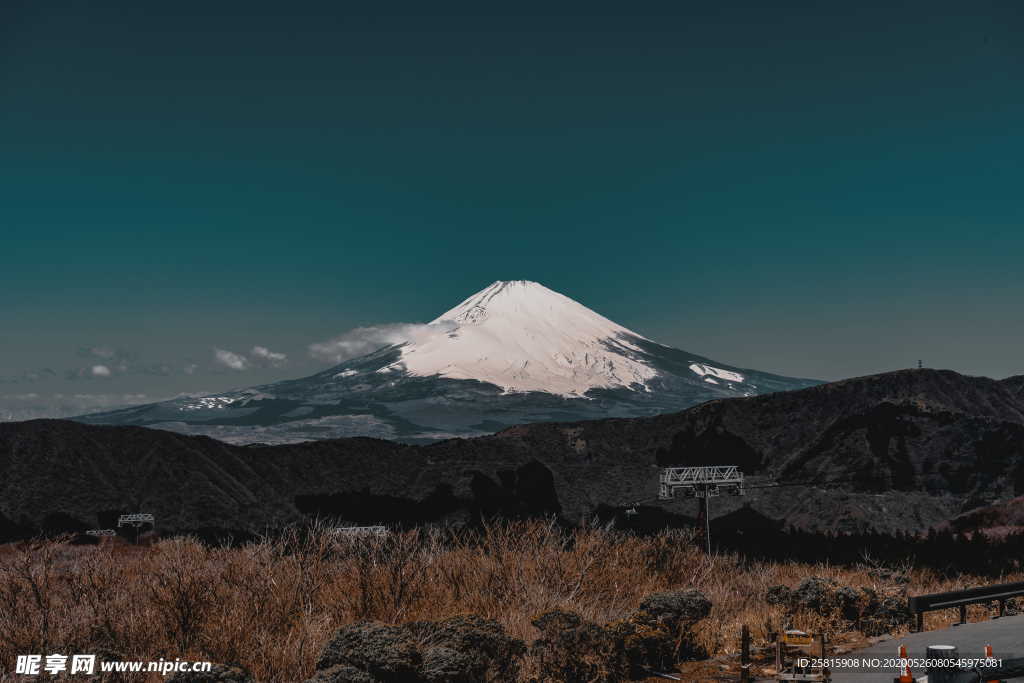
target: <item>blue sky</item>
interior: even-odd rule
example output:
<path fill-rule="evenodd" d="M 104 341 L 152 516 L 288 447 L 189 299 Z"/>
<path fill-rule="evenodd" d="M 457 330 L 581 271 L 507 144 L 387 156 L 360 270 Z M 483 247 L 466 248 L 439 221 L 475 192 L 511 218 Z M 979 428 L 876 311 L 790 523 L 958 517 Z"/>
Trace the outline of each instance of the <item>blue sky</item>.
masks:
<path fill-rule="evenodd" d="M 518 3 L 500 10 L 478 3 L 393 3 L 383 6 L 330 2 L 181 2 L 165 6 L 124 2 L 15 2 L 0 8 L 0 292 L 0 395 L 148 395 L 223 389 L 313 371 L 308 345 L 359 325 L 426 321 L 496 279 L 535 279 L 654 339 L 732 364 L 828 380 L 924 363 L 997 378 L 1022 373 L 1024 213 L 1021 160 L 1024 156 L 1024 8 L 1013 2 L 796 3 Z M 217 361 L 216 348 L 250 356 L 243 371 Z M 254 345 L 288 355 L 287 363 L 252 359 Z M 102 360 L 126 368 L 103 377 L 89 374 Z"/>

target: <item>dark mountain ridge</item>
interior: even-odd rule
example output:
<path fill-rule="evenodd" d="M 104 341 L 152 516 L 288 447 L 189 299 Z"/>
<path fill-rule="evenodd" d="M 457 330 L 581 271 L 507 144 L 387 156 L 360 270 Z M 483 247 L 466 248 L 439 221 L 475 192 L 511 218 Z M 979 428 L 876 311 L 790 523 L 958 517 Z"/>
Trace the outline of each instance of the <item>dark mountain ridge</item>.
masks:
<path fill-rule="evenodd" d="M 338 439 L 277 446 L 234 446 L 208 438 L 137 427 L 98 426 L 55 420 L 0 424 L 0 521 L 9 537 L 39 528 L 64 529 L 108 526 L 118 512 L 152 511 L 162 532 L 215 529 L 257 533 L 318 514 L 355 523 L 438 521 L 466 521 L 483 516 L 559 515 L 574 523 L 602 508 L 615 509 L 636 501 L 679 515 L 693 515 L 694 501 L 656 502 L 658 468 L 664 465 L 739 464 L 748 476 L 747 497 L 714 499 L 712 516 L 730 515 L 744 509 L 778 523 L 809 530 L 850 531 L 922 531 L 971 510 L 1024 494 L 1024 395 L 1020 376 L 999 381 L 934 370 L 906 370 L 762 396 L 715 400 L 678 413 L 649 417 L 515 426 L 489 436 L 416 446 L 366 438 Z"/>

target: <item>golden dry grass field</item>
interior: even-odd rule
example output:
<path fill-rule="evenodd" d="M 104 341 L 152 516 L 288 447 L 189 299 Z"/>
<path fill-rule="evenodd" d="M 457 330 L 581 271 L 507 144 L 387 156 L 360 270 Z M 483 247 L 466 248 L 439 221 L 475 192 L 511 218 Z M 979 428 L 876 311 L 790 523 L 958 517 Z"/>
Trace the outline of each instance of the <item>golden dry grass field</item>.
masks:
<path fill-rule="evenodd" d="M 240 547 L 210 547 L 188 538 L 173 538 L 135 547 L 116 540 L 89 547 L 48 540 L 0 546 L 0 670 L 11 670 L 16 654 L 57 652 L 104 653 L 124 659 L 184 658 L 242 665 L 259 681 L 299 682 L 312 675 L 318 654 L 337 628 L 361 619 L 398 623 L 471 613 L 499 621 L 511 635 L 529 644 L 539 635 L 530 620 L 549 609 L 565 609 L 601 624 L 624 617 L 647 595 L 669 589 L 697 589 L 713 602 L 712 613 L 695 627 L 695 638 L 711 657 L 736 653 L 741 624 L 750 625 L 755 645 L 764 645 L 773 629 L 788 626 L 826 632 L 834 643 L 864 639 L 841 620 L 809 612 L 789 613 L 765 602 L 766 589 L 779 584 L 794 587 L 811 575 L 834 579 L 843 585 L 917 594 L 991 583 L 968 575 L 946 580 L 928 571 L 906 568 L 907 584 L 890 584 L 867 564 L 858 567 L 746 561 L 737 555 L 706 556 L 686 533 L 668 531 L 646 538 L 598 526 L 567 531 L 547 522 L 536 521 L 495 525 L 462 537 L 431 530 L 414 530 L 379 539 L 342 540 L 325 528 L 288 533 Z M 954 613 L 929 613 L 926 626 L 933 628 L 956 617 Z M 528 653 L 522 667 L 524 677 L 532 670 Z M 1010 574 L 1001 581 L 1024 579 Z"/>

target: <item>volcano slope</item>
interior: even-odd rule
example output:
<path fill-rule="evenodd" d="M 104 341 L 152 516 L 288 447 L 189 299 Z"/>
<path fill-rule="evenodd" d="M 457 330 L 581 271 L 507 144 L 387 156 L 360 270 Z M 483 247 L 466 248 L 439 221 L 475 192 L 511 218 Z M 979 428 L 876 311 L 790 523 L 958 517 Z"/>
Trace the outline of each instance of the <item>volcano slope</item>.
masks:
<path fill-rule="evenodd" d="M 235 446 L 210 439 L 139 427 L 102 426 L 47 420 L 0 424 L 0 533 L 9 538 L 43 530 L 70 530 L 111 525 L 119 512 L 152 511 L 162 532 L 217 530 L 250 535 L 315 515 L 357 523 L 465 522 L 488 516 L 558 515 L 570 522 L 583 521 L 600 508 L 642 502 L 641 510 L 693 515 L 694 500 L 656 504 L 658 468 L 667 465 L 736 464 L 748 475 L 749 493 L 743 498 L 715 498 L 711 516 L 769 520 L 811 531 L 921 531 L 975 509 L 1024 494 L 1024 382 L 1018 377 L 1000 381 L 932 370 L 906 370 L 762 396 L 711 401 L 679 413 L 650 417 L 516 426 L 489 436 L 416 446 L 366 438 L 338 439 L 277 446 Z"/>
<path fill-rule="evenodd" d="M 205 396 L 191 396 L 75 418 L 87 424 L 137 425 L 207 436 L 237 444 L 266 443 L 285 444 L 317 439 L 363 436 L 423 444 L 454 438 L 484 436 L 517 424 L 650 416 L 683 410 L 708 400 L 799 389 L 820 384 L 817 380 L 791 378 L 725 364 L 686 351 L 659 344 L 538 283 L 526 281 L 497 281 L 427 324 L 409 326 L 408 338 L 346 361 L 334 354 L 352 343 L 344 337 L 311 347 L 341 363 L 311 376 Z"/>

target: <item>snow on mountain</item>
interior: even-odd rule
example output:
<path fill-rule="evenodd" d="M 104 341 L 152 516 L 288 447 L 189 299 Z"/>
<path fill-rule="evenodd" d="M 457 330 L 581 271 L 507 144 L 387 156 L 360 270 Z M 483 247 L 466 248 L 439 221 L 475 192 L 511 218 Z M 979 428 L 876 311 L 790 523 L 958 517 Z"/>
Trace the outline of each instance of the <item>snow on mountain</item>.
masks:
<path fill-rule="evenodd" d="M 570 397 L 581 397 L 592 389 L 622 387 L 646 390 L 646 383 L 658 374 L 651 366 L 632 357 L 641 350 L 630 339 L 645 339 L 569 298 L 535 282 L 519 281 L 497 281 L 435 319 L 430 325 L 455 324 L 449 333 L 430 336 L 425 343 L 404 345 L 401 350 L 401 362 L 410 374 L 423 377 L 435 375 L 452 379 L 475 380 L 499 386 L 506 392 L 540 391 Z"/>
<path fill-rule="evenodd" d="M 742 383 L 745 379 L 741 373 L 721 369 L 702 363 L 693 363 L 689 365 L 690 370 L 696 374 L 705 378 L 705 381 L 713 381 L 713 377 L 731 382 Z"/>
<path fill-rule="evenodd" d="M 602 316 L 574 300 L 532 281 L 497 281 L 425 325 L 398 326 L 411 331 L 404 339 L 391 336 L 380 348 L 311 376 L 204 397 L 184 398 L 78 418 L 89 423 L 145 425 L 210 436 L 239 443 L 277 443 L 347 436 L 371 436 L 415 442 L 488 434 L 514 424 L 651 415 L 680 410 L 711 399 L 748 396 L 807 387 L 818 383 L 735 367 L 657 343 Z"/>

